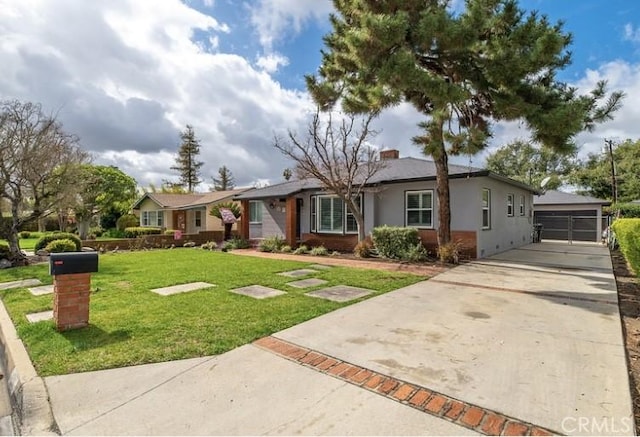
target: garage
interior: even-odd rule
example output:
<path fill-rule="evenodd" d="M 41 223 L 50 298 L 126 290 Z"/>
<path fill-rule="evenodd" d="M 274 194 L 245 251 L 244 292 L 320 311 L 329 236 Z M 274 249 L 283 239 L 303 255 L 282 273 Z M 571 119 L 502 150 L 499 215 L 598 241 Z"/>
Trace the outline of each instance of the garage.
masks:
<path fill-rule="evenodd" d="M 542 195 L 534 197 L 534 223 L 542 224 L 542 239 L 552 240 L 573 241 L 600 241 L 603 229 L 607 227 L 607 217 L 602 210 L 604 206 L 610 205 L 610 201 L 559 191 L 551 190 Z"/>

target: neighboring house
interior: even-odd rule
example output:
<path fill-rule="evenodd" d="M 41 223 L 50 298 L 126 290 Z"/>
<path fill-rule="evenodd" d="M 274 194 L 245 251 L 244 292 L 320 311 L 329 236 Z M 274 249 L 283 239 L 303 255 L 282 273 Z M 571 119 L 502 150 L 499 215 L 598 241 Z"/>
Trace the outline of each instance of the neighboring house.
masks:
<path fill-rule="evenodd" d="M 559 191 L 551 190 L 534 198 L 534 222 L 542 224 L 542 239 L 577 241 L 600 241 L 603 231 L 607 226 L 607 216 L 603 211 L 603 207 L 611 205 L 610 201 Z"/>
<path fill-rule="evenodd" d="M 250 189 L 234 189 L 236 190 L 218 191 L 204 193 L 182 194 L 154 193 L 146 193 L 134 204 L 133 209 L 139 211 L 140 227 L 159 227 L 165 229 L 179 230 L 187 234 L 193 234 L 203 231 L 223 231 L 224 227 L 219 218 L 210 215 L 211 208 L 214 204 L 233 200 L 233 197 Z M 234 225 L 235 230 L 239 225 Z"/>
<path fill-rule="evenodd" d="M 524 184 L 498 175 L 487 170 L 463 166 L 449 165 L 452 240 L 461 242 L 463 252 L 467 257 L 479 258 L 530 243 L 532 235 L 532 205 L 534 189 Z M 357 243 L 357 224 L 342 201 L 332 193 L 323 191 L 316 180 L 305 180 L 288 182 L 242 193 L 234 198 L 242 202 L 244 210 L 249 212 L 249 221 L 243 221 L 240 234 L 246 238 L 255 239 L 273 236 L 283 236 L 289 245 L 294 246 L 302 242 L 313 246 L 321 244 L 332 250 L 351 251 Z M 424 245 L 434 253 L 437 245 L 438 203 L 436 192 L 436 170 L 434 162 L 415 158 L 400 158 L 397 150 L 388 150 L 381 153 L 386 165 L 371 178 L 360 199 L 360 204 L 364 214 L 365 232 L 368 236 L 374 227 L 385 225 L 414 227 L 418 229 Z"/>

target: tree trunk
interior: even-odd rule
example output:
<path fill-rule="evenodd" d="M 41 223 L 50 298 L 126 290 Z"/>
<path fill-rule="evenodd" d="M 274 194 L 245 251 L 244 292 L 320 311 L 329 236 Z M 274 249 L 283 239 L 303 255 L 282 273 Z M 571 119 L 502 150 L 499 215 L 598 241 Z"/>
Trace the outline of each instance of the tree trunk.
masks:
<path fill-rule="evenodd" d="M 45 222 L 46 218 L 43 216 L 41 217 L 39 217 L 37 221 L 38 227 L 38 232 L 43 233 L 46 231 Z"/>
<path fill-rule="evenodd" d="M 19 206 L 18 202 L 12 202 L 11 208 L 12 216 L 12 221 L 7 234 L 6 238 L 9 246 L 10 260 L 14 266 L 26 265 L 27 261 L 19 246 L 19 239 L 18 235 L 19 231 Z"/>
<path fill-rule="evenodd" d="M 438 153 L 433 155 L 436 167 L 436 178 L 437 186 L 436 190 L 438 201 L 438 217 L 439 221 L 437 233 L 438 246 L 442 246 L 448 244 L 451 240 L 451 222 L 450 199 L 448 171 L 448 161 L 446 152 L 444 146 L 443 142 Z"/>
<path fill-rule="evenodd" d="M 81 240 L 86 240 L 90 230 L 91 217 L 86 217 L 82 216 L 77 218 L 77 223 L 79 236 Z"/>

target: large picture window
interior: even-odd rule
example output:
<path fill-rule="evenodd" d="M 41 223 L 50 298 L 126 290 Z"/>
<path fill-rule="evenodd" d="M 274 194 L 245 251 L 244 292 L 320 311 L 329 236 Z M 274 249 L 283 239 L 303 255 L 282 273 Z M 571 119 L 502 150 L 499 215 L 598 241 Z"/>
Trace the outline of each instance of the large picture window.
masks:
<path fill-rule="evenodd" d="M 311 232 L 332 233 L 358 233 L 357 223 L 354 216 L 349 210 L 347 206 L 339 197 L 330 195 L 321 195 L 319 196 L 311 196 L 311 214 L 310 218 L 311 222 Z M 362 200 L 359 196 L 356 201 L 356 203 L 362 211 Z"/>
<path fill-rule="evenodd" d="M 405 218 L 406 226 L 414 227 L 429 228 L 433 228 L 433 190 L 426 190 L 424 191 L 409 191 L 405 193 Z"/>
<path fill-rule="evenodd" d="M 262 213 L 263 201 L 249 201 L 249 223 L 254 224 L 258 224 L 262 223 Z"/>
<path fill-rule="evenodd" d="M 482 229 L 491 229 L 491 193 L 489 189 L 482 189 Z"/>
<path fill-rule="evenodd" d="M 164 224 L 163 215 L 163 211 L 143 211 L 141 217 L 141 226 L 146 227 L 162 227 Z"/>

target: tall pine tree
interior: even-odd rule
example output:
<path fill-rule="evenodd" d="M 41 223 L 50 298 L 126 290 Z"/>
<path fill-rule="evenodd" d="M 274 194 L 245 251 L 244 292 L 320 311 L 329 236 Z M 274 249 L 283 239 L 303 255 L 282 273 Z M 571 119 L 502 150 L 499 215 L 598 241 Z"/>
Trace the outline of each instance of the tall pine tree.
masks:
<path fill-rule="evenodd" d="M 201 182 L 200 176 L 200 172 L 203 162 L 196 160 L 200 152 L 200 147 L 199 140 L 196 139 L 192 125 L 187 125 L 186 128 L 180 135 L 182 141 L 176 159 L 176 165 L 170 168 L 179 172 L 179 176 L 180 184 L 191 194 Z"/>
<path fill-rule="evenodd" d="M 230 170 L 224 165 L 218 169 L 218 178 L 212 177 L 213 186 L 209 188 L 213 191 L 222 191 L 229 190 L 233 189 L 235 185 L 235 181 L 233 176 Z"/>
<path fill-rule="evenodd" d="M 491 133 L 491 121 L 522 120 L 532 132 L 532 140 L 556 150 L 566 149 L 575 134 L 611 117 L 611 113 L 619 107 L 622 93 L 613 93 L 600 108 L 597 102 L 606 97 L 605 84 L 601 82 L 590 95 L 579 95 L 576 89 L 556 80 L 556 72 L 569 65 L 571 36 L 563 32 L 561 23 L 551 25 L 545 16 L 521 11 L 516 0 L 467 0 L 463 12 L 453 12 L 447 0 L 333 0 L 336 13 L 330 17 L 333 30 L 324 39 L 326 50 L 317 76 L 307 76 L 307 85 L 315 101 L 328 111 L 340 100 L 346 112 L 365 113 L 408 102 L 426 118 L 419 125 L 425 133 L 413 138 L 413 142 L 435 161 L 437 172 L 438 220 L 438 244 L 445 245 L 451 241 L 448 166 L 448 154 L 474 154 L 484 148 Z"/>

